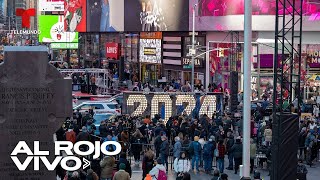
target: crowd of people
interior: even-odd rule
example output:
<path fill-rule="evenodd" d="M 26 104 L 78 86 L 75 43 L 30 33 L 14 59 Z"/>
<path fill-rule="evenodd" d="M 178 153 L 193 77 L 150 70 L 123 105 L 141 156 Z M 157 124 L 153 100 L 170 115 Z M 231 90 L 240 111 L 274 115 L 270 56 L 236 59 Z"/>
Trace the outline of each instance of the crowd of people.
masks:
<path fill-rule="evenodd" d="M 115 120 L 102 121 L 99 127 L 95 127 L 92 121 L 92 112 L 83 116 L 76 111 L 72 121 L 68 119 L 64 125 L 56 132 L 57 140 L 67 140 L 74 143 L 78 141 L 117 141 L 121 143 L 122 151 L 120 155 L 112 157 L 110 156 L 100 157 L 100 159 L 91 159 L 92 163 L 91 169 L 86 171 L 66 172 L 62 170 L 57 170 L 57 175 L 62 179 L 68 180 L 95 179 L 129 179 L 132 175 L 131 167 L 134 166 L 142 168 L 142 179 L 155 179 L 160 180 L 165 177 L 172 167 L 178 179 L 190 179 L 190 173 L 198 174 L 201 171 L 212 176 L 212 179 L 229 179 L 224 169 L 233 170 L 235 174 L 239 174 L 239 167 L 242 163 L 242 124 L 239 118 L 235 118 L 226 113 L 222 116 L 215 114 L 211 118 L 204 114 L 198 118 L 194 118 L 184 113 L 178 116 L 172 116 L 166 122 L 157 115 L 153 118 L 146 116 L 131 117 L 127 115 L 118 116 Z M 265 167 L 271 174 L 272 156 L 271 150 L 272 140 L 272 121 L 264 117 L 267 106 L 267 102 L 263 102 L 252 115 L 250 155 L 251 161 L 250 171 L 256 179 L 260 179 L 260 173 L 256 171 L 256 167 Z M 319 116 L 314 114 L 312 117 L 306 117 L 300 121 L 299 144 L 299 163 L 297 169 L 297 173 L 306 174 L 305 164 L 312 166 L 316 161 L 318 155 L 320 143 L 320 131 Z M 100 130 L 98 136 L 93 134 L 97 128 Z M 108 150 L 113 151 L 114 149 L 111 145 Z M 227 164 L 224 163 L 226 158 Z"/>

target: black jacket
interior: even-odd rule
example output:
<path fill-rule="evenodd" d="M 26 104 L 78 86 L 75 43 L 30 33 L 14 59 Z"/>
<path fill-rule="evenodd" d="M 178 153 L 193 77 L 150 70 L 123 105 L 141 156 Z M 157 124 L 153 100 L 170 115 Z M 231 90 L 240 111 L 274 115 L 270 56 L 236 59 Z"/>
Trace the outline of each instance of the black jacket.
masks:
<path fill-rule="evenodd" d="M 169 155 L 169 144 L 167 140 L 163 141 L 160 147 L 160 153 L 165 155 Z"/>
<path fill-rule="evenodd" d="M 233 151 L 234 158 L 241 158 L 242 157 L 242 153 L 243 149 L 241 142 L 237 142 L 232 146 L 231 151 L 232 153 Z"/>
<path fill-rule="evenodd" d="M 154 144 L 156 151 L 159 151 L 160 149 L 160 147 L 162 143 L 161 137 L 159 136 L 158 135 L 155 139 Z"/>
<path fill-rule="evenodd" d="M 235 142 L 234 139 L 235 138 L 231 135 L 228 139 L 226 143 L 226 150 L 228 153 L 232 150 L 231 149 Z"/>

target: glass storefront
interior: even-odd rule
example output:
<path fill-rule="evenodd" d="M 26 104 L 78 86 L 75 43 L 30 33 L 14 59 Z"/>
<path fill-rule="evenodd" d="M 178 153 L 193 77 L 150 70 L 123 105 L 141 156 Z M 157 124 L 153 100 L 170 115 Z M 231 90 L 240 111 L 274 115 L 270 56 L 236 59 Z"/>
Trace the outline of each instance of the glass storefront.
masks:
<path fill-rule="evenodd" d="M 141 74 L 142 82 L 144 83 L 148 82 L 153 85 L 157 85 L 158 83 L 158 79 L 161 79 L 161 65 L 159 64 L 148 64 L 142 63 L 141 66 Z"/>

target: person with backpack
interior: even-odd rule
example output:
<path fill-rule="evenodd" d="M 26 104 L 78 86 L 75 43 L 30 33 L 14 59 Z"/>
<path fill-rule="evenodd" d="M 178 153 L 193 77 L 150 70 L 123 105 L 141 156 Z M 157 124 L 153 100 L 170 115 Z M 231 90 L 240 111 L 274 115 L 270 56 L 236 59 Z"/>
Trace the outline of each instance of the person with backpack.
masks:
<path fill-rule="evenodd" d="M 66 138 L 66 140 L 72 142 L 74 144 L 76 141 L 76 134 L 72 128 L 71 125 L 68 130 L 65 134 Z"/>
<path fill-rule="evenodd" d="M 220 139 L 217 146 L 218 153 L 216 157 L 217 157 L 217 168 L 219 169 L 220 173 L 223 173 L 224 171 L 224 158 L 226 150 L 223 139 Z"/>
<path fill-rule="evenodd" d="M 214 140 L 210 138 L 208 142 L 205 144 L 204 145 L 203 151 L 204 167 L 206 173 L 208 174 L 210 173 L 212 169 L 213 153 L 216 147 L 215 146 L 215 142 L 212 141 Z"/>
<path fill-rule="evenodd" d="M 192 170 L 194 170 L 194 166 L 196 166 L 196 172 L 201 172 L 199 171 L 199 167 L 201 152 L 201 144 L 197 141 L 199 141 L 199 137 L 195 135 L 194 140 L 191 144 L 190 142 L 189 150 L 189 154 L 191 158 L 192 156 Z"/>
<path fill-rule="evenodd" d="M 150 176 L 151 174 L 152 180 L 167 180 L 166 169 L 163 164 L 163 162 L 159 157 L 156 163 L 156 166 L 152 168 L 153 169 L 149 172 Z"/>
<path fill-rule="evenodd" d="M 177 174 L 177 178 L 175 179 L 179 180 L 183 179 L 184 172 L 185 173 L 189 171 L 191 167 L 190 162 L 186 157 L 185 153 L 183 151 L 180 156 L 181 157 L 176 158 L 174 161 L 174 169 Z"/>

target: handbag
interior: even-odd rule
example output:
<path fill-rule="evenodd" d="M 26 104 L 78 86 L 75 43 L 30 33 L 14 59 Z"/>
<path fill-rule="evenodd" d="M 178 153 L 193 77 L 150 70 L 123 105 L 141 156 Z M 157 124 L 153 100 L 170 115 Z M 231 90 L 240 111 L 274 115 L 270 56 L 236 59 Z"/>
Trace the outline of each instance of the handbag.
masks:
<path fill-rule="evenodd" d="M 215 157 L 219 157 L 219 150 L 217 149 L 214 150 L 214 155 Z"/>

